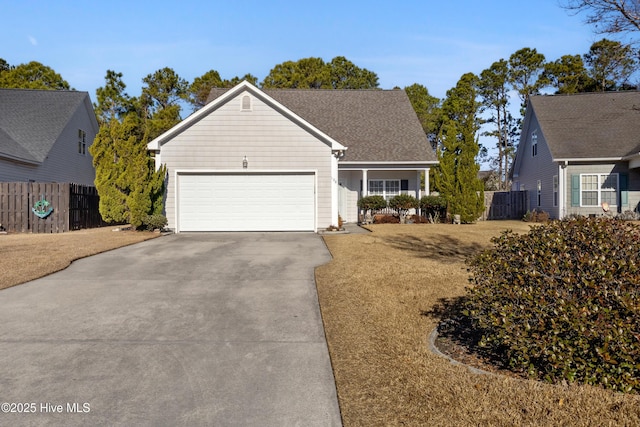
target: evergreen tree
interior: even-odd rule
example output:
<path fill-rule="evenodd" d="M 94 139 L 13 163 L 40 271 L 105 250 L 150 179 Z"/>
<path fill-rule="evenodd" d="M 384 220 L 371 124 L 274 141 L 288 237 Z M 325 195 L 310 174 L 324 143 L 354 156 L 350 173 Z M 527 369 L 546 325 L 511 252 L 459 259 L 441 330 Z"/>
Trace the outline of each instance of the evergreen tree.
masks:
<path fill-rule="evenodd" d="M 605 91 L 619 89 L 628 85 L 628 78 L 637 70 L 638 64 L 636 57 L 638 52 L 629 45 L 623 45 L 621 42 L 603 39 L 592 44 L 588 53 L 584 54 L 584 61 L 588 67 L 588 72 L 590 76 L 596 83 L 596 91 Z"/>
<path fill-rule="evenodd" d="M 193 83 L 189 86 L 187 91 L 189 100 L 195 110 L 202 108 L 206 103 L 209 94 L 213 88 L 230 88 L 245 80 L 254 85 L 257 85 L 257 77 L 250 74 L 246 74 L 242 77 L 234 77 L 230 80 L 223 80 L 220 75 L 216 70 L 210 70 L 201 76 L 194 79 Z"/>
<path fill-rule="evenodd" d="M 545 60 L 545 56 L 537 51 L 535 48 L 523 48 L 512 54 L 509 59 L 508 80 L 514 89 L 518 92 L 521 102 L 521 116 L 524 116 L 530 95 L 537 95 L 543 86 L 544 80 L 539 78 L 544 68 Z"/>
<path fill-rule="evenodd" d="M 484 133 L 485 136 L 495 137 L 498 154 L 495 160 L 502 190 L 507 190 L 509 186 L 508 173 L 515 154 L 515 143 L 517 139 L 519 124 L 509 111 L 510 98 L 509 93 L 510 89 L 509 82 L 509 66 L 507 61 L 503 59 L 495 62 L 480 74 L 478 90 L 483 106 L 490 116 L 486 123 L 494 124 L 493 129 Z"/>
<path fill-rule="evenodd" d="M 344 57 L 334 57 L 330 63 L 325 63 L 323 59 L 315 57 L 305 58 L 295 61 L 289 61 L 276 65 L 262 83 L 262 87 L 267 88 L 332 89 L 373 89 L 378 87 L 378 78 L 376 74 L 366 69 L 360 68 Z"/>
<path fill-rule="evenodd" d="M 431 144 L 433 149 L 436 149 L 437 143 L 437 138 L 442 122 L 441 102 L 439 98 L 430 95 L 428 89 L 424 86 L 416 83 L 404 88 L 415 112 Z"/>
<path fill-rule="evenodd" d="M 70 84 L 51 68 L 33 60 L 26 64 L 21 64 L 17 66 L 9 66 L 3 59 L 0 63 L 0 88 L 19 88 L 30 89 L 53 90 L 70 90 Z"/>
<path fill-rule="evenodd" d="M 588 74 L 581 56 L 579 55 L 563 55 L 562 57 L 554 61 L 545 64 L 541 79 L 545 85 L 556 89 L 556 94 L 572 94 L 584 92 L 588 92 L 595 84 Z"/>
<path fill-rule="evenodd" d="M 474 222 L 481 214 L 484 208 L 483 182 L 478 178 L 479 164 L 475 161 L 480 151 L 477 135 L 480 124 L 477 116 L 479 109 L 479 104 L 476 100 L 477 94 L 476 87 L 478 80 L 474 74 L 466 73 L 460 80 L 455 87 L 447 92 L 447 97 L 443 104 L 444 122 L 440 135 L 440 147 L 437 153 L 439 164 L 434 170 L 434 183 L 436 188 L 449 203 L 449 213 L 460 215 L 462 222 L 467 223 Z"/>
<path fill-rule="evenodd" d="M 106 86 L 98 89 L 98 103 L 96 109 L 102 117 L 100 129 L 90 149 L 96 171 L 95 185 L 100 196 L 100 213 L 106 222 L 128 222 L 136 229 L 144 224 L 148 215 L 161 214 L 163 210 L 164 182 L 167 169 L 162 165 L 156 172 L 153 159 L 147 152 L 147 141 L 172 127 L 179 115 L 179 106 L 167 101 L 164 108 L 161 103 L 154 104 L 150 102 L 153 98 L 148 95 L 144 102 L 136 97 L 132 99 L 123 93 L 124 86 L 121 82 L 121 74 L 108 70 L 106 80 Z M 160 82 L 154 87 L 170 87 Z M 171 95 L 161 95 L 166 100 L 170 99 Z"/>

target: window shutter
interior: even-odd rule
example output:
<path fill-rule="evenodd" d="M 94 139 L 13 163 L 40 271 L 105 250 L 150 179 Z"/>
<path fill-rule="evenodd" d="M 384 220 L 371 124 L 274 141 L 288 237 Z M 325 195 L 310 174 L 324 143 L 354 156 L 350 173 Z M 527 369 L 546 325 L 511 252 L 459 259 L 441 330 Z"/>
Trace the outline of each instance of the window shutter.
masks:
<path fill-rule="evenodd" d="M 401 180 L 400 185 L 401 192 L 407 192 L 409 189 L 409 181 L 407 180 Z"/>
<path fill-rule="evenodd" d="M 619 176 L 620 194 L 620 200 L 621 206 L 626 207 L 628 207 L 629 203 L 628 198 L 628 175 L 626 174 L 620 174 Z"/>
<path fill-rule="evenodd" d="M 363 180 L 360 180 L 360 192 L 364 191 L 363 190 Z"/>
<path fill-rule="evenodd" d="M 572 175 L 571 180 L 571 206 L 576 207 L 580 205 L 580 175 L 576 174 L 577 175 Z"/>

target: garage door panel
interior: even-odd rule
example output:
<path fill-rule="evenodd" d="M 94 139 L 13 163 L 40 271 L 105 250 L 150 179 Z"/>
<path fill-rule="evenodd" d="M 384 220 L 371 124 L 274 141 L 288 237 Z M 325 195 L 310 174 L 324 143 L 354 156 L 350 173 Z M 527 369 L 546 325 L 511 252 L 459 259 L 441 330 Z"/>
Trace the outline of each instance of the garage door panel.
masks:
<path fill-rule="evenodd" d="M 311 173 L 305 174 L 274 174 L 186 174 L 178 176 L 178 214 L 180 231 L 313 231 L 315 227 L 315 175 Z"/>

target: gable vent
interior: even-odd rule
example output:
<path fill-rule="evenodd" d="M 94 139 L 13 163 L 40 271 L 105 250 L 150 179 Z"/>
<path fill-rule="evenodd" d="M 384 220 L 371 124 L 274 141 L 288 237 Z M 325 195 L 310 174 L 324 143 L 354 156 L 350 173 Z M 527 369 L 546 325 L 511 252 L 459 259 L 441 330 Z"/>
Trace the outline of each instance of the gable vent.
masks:
<path fill-rule="evenodd" d="M 241 107 L 242 111 L 250 111 L 251 109 L 251 97 L 248 95 L 244 95 L 242 98 Z"/>

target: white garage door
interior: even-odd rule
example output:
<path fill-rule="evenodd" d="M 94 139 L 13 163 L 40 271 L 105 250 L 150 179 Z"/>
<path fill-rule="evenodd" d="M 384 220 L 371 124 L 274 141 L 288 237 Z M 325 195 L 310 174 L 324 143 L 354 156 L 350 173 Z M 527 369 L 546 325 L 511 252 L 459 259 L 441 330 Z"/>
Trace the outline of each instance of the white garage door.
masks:
<path fill-rule="evenodd" d="M 179 231 L 315 231 L 315 175 L 311 173 L 260 173 L 258 174 L 178 174 L 178 215 Z"/>

